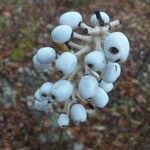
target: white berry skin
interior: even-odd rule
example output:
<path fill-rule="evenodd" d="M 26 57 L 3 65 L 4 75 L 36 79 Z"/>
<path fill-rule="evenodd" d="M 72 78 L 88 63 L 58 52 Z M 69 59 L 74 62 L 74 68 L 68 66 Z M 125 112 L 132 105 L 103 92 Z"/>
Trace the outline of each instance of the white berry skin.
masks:
<path fill-rule="evenodd" d="M 99 22 L 97 19 L 96 14 L 93 14 L 91 17 L 90 21 L 92 25 L 92 26 L 96 26 L 100 23 Z M 110 19 L 108 15 L 104 12 L 100 12 L 101 17 L 104 22 L 105 23 L 109 23 Z"/>
<path fill-rule="evenodd" d="M 102 108 L 106 106 L 109 100 L 109 98 L 107 94 L 104 90 L 105 89 L 103 89 L 100 87 L 98 87 L 96 91 L 96 93 L 93 99 L 92 98 L 92 103 L 97 107 Z"/>
<path fill-rule="evenodd" d="M 61 113 L 63 114 L 60 114 L 57 120 L 58 125 L 60 128 L 64 128 L 68 126 L 69 124 L 69 118 L 67 114 Z"/>
<path fill-rule="evenodd" d="M 104 47 L 105 57 L 106 57 L 108 61 L 114 62 L 118 62 L 116 61 L 122 62 L 126 61 L 126 60 L 128 57 L 130 49 L 129 41 L 128 39 L 123 33 L 119 32 L 114 32 L 110 34 L 109 34 L 104 41 Z M 117 50 L 116 52 L 112 50 L 114 49 L 112 48 L 116 48 Z"/>
<path fill-rule="evenodd" d="M 95 94 L 96 90 L 98 87 L 98 83 L 95 77 L 94 77 L 90 75 L 86 75 L 82 77 L 79 83 L 78 88 L 79 93 L 81 97 L 85 99 L 89 99 L 93 97 Z"/>
<path fill-rule="evenodd" d="M 32 60 L 33 61 L 33 65 L 35 69 L 39 70 L 43 70 L 48 69 L 51 67 L 51 64 L 42 64 L 37 60 L 36 55 L 35 55 Z"/>
<path fill-rule="evenodd" d="M 113 84 L 111 83 L 107 83 L 102 80 L 99 84 L 99 87 L 103 88 L 105 91 L 106 92 L 108 93 L 109 92 L 113 89 Z"/>
<path fill-rule="evenodd" d="M 106 60 L 103 52 L 101 51 L 94 51 L 87 54 L 89 55 L 86 55 L 85 60 L 85 64 L 86 64 L 90 67 L 91 64 L 93 70 L 98 71 L 100 71 L 104 69 L 106 62 Z"/>
<path fill-rule="evenodd" d="M 60 80 L 56 82 L 53 86 L 51 92 L 52 98 L 58 102 L 63 102 L 69 99 L 72 94 L 73 90 L 73 86 L 70 81 L 66 80 Z"/>
<path fill-rule="evenodd" d="M 37 92 L 34 93 L 35 100 L 36 99 L 41 102 L 44 101 L 48 101 L 46 99 L 41 96 L 40 91 L 39 89 L 35 91 Z"/>
<path fill-rule="evenodd" d="M 119 77 L 121 73 L 121 68 L 119 64 L 117 63 L 108 62 L 108 64 L 107 62 L 105 67 L 101 72 L 101 76 L 103 81 L 107 83 L 112 83 L 117 80 L 118 76 Z"/>
<path fill-rule="evenodd" d="M 36 57 L 38 61 L 42 64 L 46 64 L 51 63 L 55 60 L 56 56 L 56 53 L 54 49 L 50 47 L 42 47 L 44 48 L 40 48 L 37 52 Z"/>
<path fill-rule="evenodd" d="M 51 82 L 46 82 L 42 84 L 39 90 L 40 95 L 44 94 L 48 95 L 47 96 L 51 94 L 51 90 L 53 85 Z"/>
<path fill-rule="evenodd" d="M 34 103 L 34 108 L 38 110 L 44 111 L 48 110 L 51 106 L 53 104 L 49 103 L 47 102 L 49 101 L 41 101 L 35 100 Z"/>
<path fill-rule="evenodd" d="M 78 62 L 77 58 L 73 53 L 69 52 L 64 52 L 63 54 L 59 56 L 55 63 L 55 66 L 57 70 L 62 71 L 65 76 L 69 76 L 74 70 L 75 72 L 76 65 L 77 67 L 77 62 Z"/>
<path fill-rule="evenodd" d="M 61 15 L 59 19 L 59 23 L 62 25 L 68 25 L 73 29 L 79 28 L 78 27 L 79 23 L 83 20 L 81 15 L 77 12 L 73 11 L 69 11 L 71 12 L 67 12 Z"/>
<path fill-rule="evenodd" d="M 85 107 L 80 104 L 75 104 L 71 107 L 70 112 L 70 116 L 73 122 L 78 123 L 86 121 L 87 117 L 87 113 L 85 108 L 83 108 Z"/>
<path fill-rule="evenodd" d="M 66 25 L 62 25 L 55 27 L 52 31 L 51 36 L 52 40 L 56 43 L 60 43 L 58 44 L 64 43 L 70 40 L 71 38 L 72 32 L 72 28 L 70 26 Z"/>

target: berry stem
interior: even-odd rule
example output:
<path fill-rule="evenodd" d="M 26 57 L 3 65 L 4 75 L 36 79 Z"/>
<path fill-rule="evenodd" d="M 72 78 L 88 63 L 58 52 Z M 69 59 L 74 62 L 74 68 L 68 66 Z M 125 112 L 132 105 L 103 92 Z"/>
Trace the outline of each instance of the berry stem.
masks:
<path fill-rule="evenodd" d="M 109 23 L 109 26 L 112 27 L 116 26 L 121 24 L 121 21 L 117 19 L 118 20 L 115 20 Z"/>
<path fill-rule="evenodd" d="M 58 147 L 55 149 L 60 150 L 62 149 L 61 145 L 62 147 L 63 141 L 63 137 L 64 129 L 61 129 L 59 134 Z"/>
<path fill-rule="evenodd" d="M 87 45 L 79 51 L 74 54 L 77 56 L 79 56 L 84 54 L 85 53 L 90 51 L 90 47 Z"/>
<path fill-rule="evenodd" d="M 61 43 L 63 44 L 57 44 L 57 48 L 62 51 L 64 52 L 65 51 L 69 51 L 69 49 L 65 43 Z"/>
<path fill-rule="evenodd" d="M 67 114 L 69 116 L 68 110 L 70 110 L 70 106 L 72 103 L 73 102 L 69 99 L 65 104 L 63 109 L 62 112 Z"/>
<path fill-rule="evenodd" d="M 76 32 L 73 32 L 73 38 L 75 38 L 83 41 L 87 43 L 90 43 L 92 41 L 92 37 L 90 36 L 82 35 Z"/>
<path fill-rule="evenodd" d="M 89 69 L 90 74 L 93 76 L 99 81 L 101 80 L 101 77 L 100 76 L 96 71 Z"/>
<path fill-rule="evenodd" d="M 86 104 L 84 105 L 88 104 L 88 102 L 80 96 L 77 90 L 75 92 L 75 96 L 79 99 L 77 100 L 84 104 Z"/>
<path fill-rule="evenodd" d="M 82 45 L 77 44 L 71 41 L 67 43 L 69 44 L 68 45 L 78 50 L 82 49 L 84 46 Z"/>
<path fill-rule="evenodd" d="M 100 37 L 99 36 L 95 36 L 94 41 L 95 39 L 95 50 L 102 50 L 101 41 Z"/>
<path fill-rule="evenodd" d="M 74 72 L 69 76 L 68 80 L 71 81 L 77 73 L 81 67 L 82 66 L 78 65 Z"/>
<path fill-rule="evenodd" d="M 87 29 L 89 33 L 90 30 L 92 30 L 92 28 L 83 22 L 82 23 L 81 21 L 80 26 L 82 29 Z"/>
<path fill-rule="evenodd" d="M 99 26 L 95 26 L 97 27 L 91 29 L 91 30 L 88 31 L 88 34 L 93 35 L 99 35 L 101 31 L 101 28 Z"/>

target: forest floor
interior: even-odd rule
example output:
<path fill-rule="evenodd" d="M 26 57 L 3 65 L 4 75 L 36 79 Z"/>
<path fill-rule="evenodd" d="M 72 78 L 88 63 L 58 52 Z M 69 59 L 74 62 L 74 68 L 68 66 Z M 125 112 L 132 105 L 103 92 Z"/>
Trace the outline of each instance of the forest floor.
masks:
<path fill-rule="evenodd" d="M 54 150 L 58 149 L 91 150 L 150 150 L 150 73 L 150 37 L 150 2 L 147 0 L 64 0 L 28 0 L 0 0 L 0 86 L 0 150 Z M 47 74 L 42 76 L 32 68 L 32 56 L 37 48 L 50 45 L 50 34 L 51 26 L 56 25 L 58 17 L 61 13 L 70 10 L 76 10 L 83 14 L 86 22 L 88 22 L 91 14 L 96 10 L 106 11 L 111 16 L 112 20 L 119 19 L 122 21 L 122 25 L 117 30 L 123 32 L 129 38 L 131 46 L 131 51 L 128 61 L 122 64 L 122 72 L 121 76 L 115 85 L 114 89 L 110 94 L 110 102 L 106 108 L 102 109 L 97 109 L 89 118 L 87 122 L 77 126 L 72 125 L 63 132 L 63 142 L 59 141 L 60 129 L 54 127 L 55 118 L 53 116 L 49 117 L 42 112 L 30 109 L 32 103 L 34 90 L 47 78 Z"/>

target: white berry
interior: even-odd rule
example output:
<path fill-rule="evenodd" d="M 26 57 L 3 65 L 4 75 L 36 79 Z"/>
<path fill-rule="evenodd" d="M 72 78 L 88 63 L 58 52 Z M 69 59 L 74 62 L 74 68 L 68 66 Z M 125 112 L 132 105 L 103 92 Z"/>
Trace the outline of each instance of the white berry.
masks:
<path fill-rule="evenodd" d="M 71 74 L 75 69 L 77 65 L 77 61 L 78 62 L 76 57 L 73 53 L 69 52 L 64 52 L 63 54 L 59 56 L 55 63 L 55 65 L 57 69 L 58 70 L 63 72 L 65 76 L 66 75 L 67 76 Z"/>
<path fill-rule="evenodd" d="M 113 84 L 111 83 L 107 83 L 102 80 L 99 84 L 100 87 L 104 89 L 107 93 L 111 91 L 113 88 Z"/>
<path fill-rule="evenodd" d="M 87 54 L 89 55 L 86 55 L 85 60 L 85 64 L 88 65 L 88 66 L 96 71 L 102 71 L 100 70 L 104 69 L 106 62 L 104 54 L 102 51 L 94 51 Z"/>
<path fill-rule="evenodd" d="M 67 114 L 61 113 L 63 114 L 60 114 L 57 120 L 58 126 L 61 128 L 66 128 L 69 124 L 69 118 Z"/>
<path fill-rule="evenodd" d="M 75 104 L 71 107 L 70 112 L 70 116 L 73 121 L 73 122 L 78 123 L 86 121 L 87 117 L 87 113 L 85 108 L 83 108 L 85 107 L 80 104 Z"/>
<path fill-rule="evenodd" d="M 69 11 L 71 12 L 67 12 L 61 15 L 59 19 L 59 23 L 62 25 L 68 25 L 74 29 L 78 28 L 79 23 L 82 21 L 82 17 L 79 13 L 74 11 Z"/>
<path fill-rule="evenodd" d="M 79 83 L 78 88 L 79 93 L 81 97 L 85 99 L 89 99 L 93 97 L 95 94 L 96 90 L 98 86 L 98 82 L 97 82 L 96 78 L 90 75 L 86 75 L 82 77 Z"/>
<path fill-rule="evenodd" d="M 40 91 L 38 88 L 34 94 L 35 99 L 37 99 L 37 100 L 42 102 L 43 101 L 47 101 L 47 99 L 45 99 L 45 98 L 41 96 Z"/>
<path fill-rule="evenodd" d="M 92 99 L 92 103 L 97 107 L 102 108 L 106 106 L 109 100 L 109 98 L 106 92 L 100 87 L 98 87 L 95 94 L 94 98 Z"/>
<path fill-rule="evenodd" d="M 48 103 L 48 101 L 41 101 L 35 100 L 34 104 L 34 108 L 38 110 L 45 111 L 51 108 L 52 103 Z"/>
<path fill-rule="evenodd" d="M 32 60 L 33 61 L 33 65 L 35 68 L 35 69 L 39 70 L 43 70 L 51 68 L 51 64 L 42 64 L 37 60 L 36 55 L 35 55 Z"/>
<path fill-rule="evenodd" d="M 50 63 L 54 61 L 56 56 L 56 53 L 54 49 L 50 47 L 42 47 L 44 48 L 40 48 L 37 52 L 36 57 L 38 61 L 42 64 L 46 64 Z"/>
<path fill-rule="evenodd" d="M 64 43 L 70 40 L 72 35 L 72 31 L 73 32 L 71 27 L 67 25 L 62 25 L 55 27 L 52 31 L 51 36 L 52 40 L 57 43 Z"/>
<path fill-rule="evenodd" d="M 114 32 L 110 34 L 109 35 L 104 41 L 104 49 L 105 55 L 108 61 L 115 62 L 124 62 L 128 57 L 130 48 L 128 39 L 127 38 L 123 33 L 119 32 Z"/>
<path fill-rule="evenodd" d="M 105 67 L 102 71 L 101 74 L 102 80 L 108 83 L 112 83 L 117 80 L 118 76 L 119 77 L 121 73 L 121 68 L 119 64 L 117 63 L 108 62 Z"/>
<path fill-rule="evenodd" d="M 108 15 L 104 12 L 99 12 L 102 19 L 105 24 L 109 23 L 110 19 Z M 97 20 L 96 14 L 93 14 L 91 17 L 90 23 L 91 21 L 92 26 L 97 26 L 99 23 L 98 18 Z"/>
<path fill-rule="evenodd" d="M 47 82 L 43 83 L 39 90 L 40 95 L 44 95 L 47 96 L 51 94 L 51 90 L 53 85 L 51 82 Z"/>
<path fill-rule="evenodd" d="M 52 98 L 58 102 L 63 102 L 69 99 L 72 94 L 73 90 L 73 86 L 70 81 L 66 80 L 60 80 L 56 82 L 53 86 L 51 91 L 52 97 Z"/>

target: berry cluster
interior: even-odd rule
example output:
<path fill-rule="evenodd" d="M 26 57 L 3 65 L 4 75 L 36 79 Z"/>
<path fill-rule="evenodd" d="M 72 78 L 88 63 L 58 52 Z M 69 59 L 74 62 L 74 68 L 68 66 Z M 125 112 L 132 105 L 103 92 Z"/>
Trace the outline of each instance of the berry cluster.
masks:
<path fill-rule="evenodd" d="M 42 71 L 49 68 L 52 72 L 56 72 L 56 75 L 63 75 L 55 83 L 49 82 L 43 83 L 41 87 L 35 92 L 35 101 L 34 106 L 38 109 L 44 111 L 52 107 L 57 103 L 63 106 L 57 120 L 59 127 L 63 128 L 69 126 L 69 117 L 73 122 L 78 123 L 86 121 L 87 117 L 87 113 L 86 109 L 87 105 L 94 107 L 102 108 L 106 106 L 109 100 L 108 92 L 110 92 L 113 88 L 113 84 L 117 79 L 120 75 L 121 71 L 120 63 L 124 62 L 128 57 L 130 48 L 128 39 L 123 33 L 119 32 L 114 32 L 110 33 L 110 28 L 120 24 L 120 20 L 111 21 L 108 15 L 104 12 L 96 11 L 91 17 L 90 21 L 92 28 L 83 22 L 83 18 L 79 13 L 74 11 L 70 11 L 65 13 L 60 16 L 59 21 L 59 25 L 52 30 L 51 35 L 52 40 L 55 44 L 59 46 L 59 50 L 64 52 L 60 54 L 50 47 L 40 48 L 37 52 L 33 58 L 33 64 L 36 69 Z"/>

